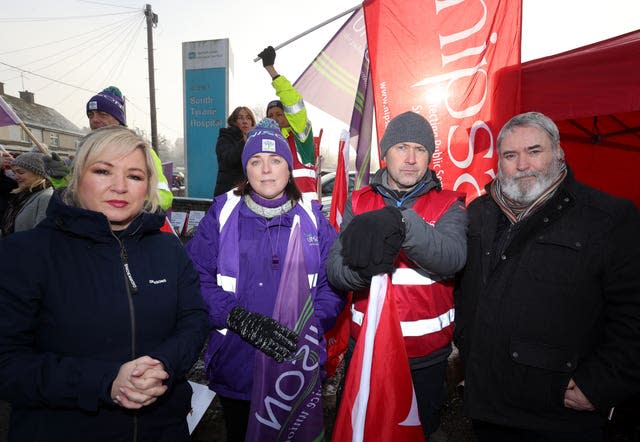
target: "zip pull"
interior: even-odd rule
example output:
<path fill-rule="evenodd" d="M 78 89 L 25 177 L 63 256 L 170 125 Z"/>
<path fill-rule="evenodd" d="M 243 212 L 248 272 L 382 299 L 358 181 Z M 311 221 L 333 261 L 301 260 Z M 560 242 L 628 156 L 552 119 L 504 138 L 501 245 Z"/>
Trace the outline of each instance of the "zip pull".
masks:
<path fill-rule="evenodd" d="M 137 294 L 138 290 L 137 286 L 129 268 L 128 257 L 124 246 L 120 241 L 121 258 L 128 283 L 130 292 L 132 295 Z"/>

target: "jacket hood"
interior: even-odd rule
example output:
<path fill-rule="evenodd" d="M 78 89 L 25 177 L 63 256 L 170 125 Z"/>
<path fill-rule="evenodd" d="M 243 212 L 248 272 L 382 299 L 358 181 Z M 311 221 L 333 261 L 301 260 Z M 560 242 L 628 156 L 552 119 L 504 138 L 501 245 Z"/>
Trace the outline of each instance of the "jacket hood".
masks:
<path fill-rule="evenodd" d="M 244 137 L 240 128 L 236 126 L 227 126 L 229 127 L 220 128 L 219 131 L 219 136 L 228 137 L 232 139 L 241 139 Z"/>
<path fill-rule="evenodd" d="M 68 232 L 75 235 L 88 238 L 96 242 L 113 241 L 113 234 L 107 217 L 102 213 L 68 205 L 61 200 L 64 189 L 53 192 L 47 211 L 47 217 L 38 227 L 56 229 Z M 164 223 L 164 215 L 141 212 L 121 234 L 132 236 L 158 231 Z"/>

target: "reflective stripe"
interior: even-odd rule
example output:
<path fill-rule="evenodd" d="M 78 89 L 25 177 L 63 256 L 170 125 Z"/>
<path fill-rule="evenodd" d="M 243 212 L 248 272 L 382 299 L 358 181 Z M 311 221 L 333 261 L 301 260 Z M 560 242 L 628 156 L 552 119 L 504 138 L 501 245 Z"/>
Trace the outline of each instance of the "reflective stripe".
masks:
<path fill-rule="evenodd" d="M 283 105 L 284 109 L 285 112 L 291 114 L 296 114 L 305 109 L 305 106 L 302 97 L 299 101 L 291 105 L 287 106 Z"/>
<path fill-rule="evenodd" d="M 359 325 L 360 326 L 362 326 L 363 321 L 364 317 L 364 313 L 361 312 L 355 309 L 355 305 L 353 303 L 351 306 L 352 321 Z"/>
<path fill-rule="evenodd" d="M 310 200 L 318 201 L 317 192 L 304 192 L 303 191 L 302 196 Z"/>
<path fill-rule="evenodd" d="M 220 212 L 219 219 L 219 232 L 221 232 L 223 227 L 226 223 L 230 217 L 231 213 L 240 200 L 240 196 L 234 194 L 234 188 L 226 193 L 227 200 L 224 205 Z"/>
<path fill-rule="evenodd" d="M 316 194 L 311 194 L 314 195 L 310 197 L 306 194 L 303 194 L 303 198 L 299 199 L 299 203 L 313 223 L 316 230 L 318 229 L 318 221 L 313 211 L 312 203 L 318 195 Z"/>
<path fill-rule="evenodd" d="M 305 177 L 316 179 L 316 174 L 315 170 L 306 168 L 298 168 L 300 169 L 295 169 L 291 172 L 294 178 Z"/>
<path fill-rule="evenodd" d="M 171 189 L 169 187 L 167 182 L 162 182 L 158 181 L 157 185 L 157 189 L 169 191 L 171 191 Z"/>
<path fill-rule="evenodd" d="M 236 287 L 237 281 L 234 277 L 217 274 L 217 283 L 222 289 L 226 291 L 236 293 Z M 311 289 L 317 285 L 318 273 L 308 274 L 308 282 Z"/>
<path fill-rule="evenodd" d="M 235 278 L 231 276 L 226 276 L 221 274 L 217 274 L 217 285 L 221 287 L 226 291 L 235 293 L 236 291 L 236 278 Z"/>
<path fill-rule="evenodd" d="M 403 336 L 420 336 L 440 331 L 450 325 L 455 320 L 455 309 L 451 308 L 449 311 L 442 314 L 435 318 L 419 320 L 417 321 L 401 321 L 401 327 Z"/>
<path fill-rule="evenodd" d="M 400 322 L 403 337 L 410 337 L 421 336 L 433 333 L 438 332 L 450 325 L 455 320 L 455 309 L 453 308 L 435 318 L 426 319 L 411 321 L 400 321 Z M 364 313 L 356 310 L 354 304 L 352 304 L 351 309 L 352 317 L 352 321 L 361 326 L 364 318 Z"/>
<path fill-rule="evenodd" d="M 310 288 L 312 289 L 316 286 L 317 282 L 318 274 L 316 273 L 314 274 L 308 274 L 308 279 Z"/>
<path fill-rule="evenodd" d="M 395 285 L 431 285 L 435 283 L 435 281 L 421 274 L 414 269 L 410 268 L 396 268 L 392 275 L 392 284 Z"/>
<path fill-rule="evenodd" d="M 296 134 L 298 139 L 302 142 L 304 142 L 308 137 L 311 132 L 312 128 L 312 126 L 309 120 L 306 121 L 305 127 L 302 133 L 300 133 Z"/>

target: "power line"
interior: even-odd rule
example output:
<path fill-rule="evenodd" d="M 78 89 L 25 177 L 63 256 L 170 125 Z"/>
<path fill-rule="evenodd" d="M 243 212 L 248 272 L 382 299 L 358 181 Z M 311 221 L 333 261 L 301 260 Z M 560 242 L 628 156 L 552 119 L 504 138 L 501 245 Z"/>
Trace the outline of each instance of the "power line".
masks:
<path fill-rule="evenodd" d="M 128 46 L 124 48 L 122 52 L 127 54 L 123 57 L 118 57 L 122 60 L 116 64 L 115 67 L 124 66 L 124 64 L 128 59 L 134 47 L 144 21 L 144 17 L 142 17 L 138 24 L 137 30 L 133 27 L 129 25 L 130 29 L 127 34 L 134 34 L 129 40 Z M 113 69 L 103 77 L 102 83 L 114 83 L 120 76 L 114 76 L 110 73 L 115 70 Z M 95 74 L 101 71 L 101 65 L 96 67 L 90 75 L 82 80 L 83 84 L 87 83 Z M 67 101 L 72 96 L 67 96 L 55 104 L 56 107 Z M 82 64 L 88 64 L 84 60 Z M 106 61 L 110 57 L 105 57 Z M 122 40 L 126 42 L 126 39 Z"/>
<path fill-rule="evenodd" d="M 111 53 L 106 56 L 103 55 L 103 51 L 113 43 L 116 41 L 124 41 L 120 39 L 122 32 L 118 32 L 117 34 L 114 34 L 110 40 L 105 42 L 102 48 L 94 50 L 89 57 L 69 69 L 61 75 L 62 79 L 72 72 L 77 70 L 80 66 L 89 65 L 89 61 L 99 56 L 103 56 L 102 62 L 98 65 L 94 67 L 92 75 L 100 71 L 101 67 L 110 60 L 117 47 L 111 51 Z M 130 33 L 134 28 L 136 23 L 133 22 L 129 25 L 129 29 L 125 32 Z M 50 86 L 50 82 L 37 90 L 40 91 Z M 144 16 L 140 19 L 143 20 Z M 86 83 L 86 80 L 82 83 Z M 50 65 L 46 67 L 52 66 Z"/>
<path fill-rule="evenodd" d="M 26 73 L 51 81 L 70 87 L 92 93 L 95 93 L 95 91 L 91 90 L 78 86 L 59 80 L 48 77 L 19 67 L 0 61 L 0 64 L 22 72 Z"/>
<path fill-rule="evenodd" d="M 105 3 L 101 2 L 84 0 L 78 0 L 79 2 L 84 3 L 95 4 L 105 6 L 120 7 L 118 8 L 131 9 L 140 10 L 140 8 L 134 7 L 125 6 L 121 5 Z"/>
<path fill-rule="evenodd" d="M 131 19 L 129 17 L 124 19 L 92 30 L 79 34 L 73 35 L 69 37 L 59 40 L 45 43 L 25 48 L 21 48 L 4 52 L 0 52 L 0 55 L 4 55 L 19 52 L 24 52 L 30 50 L 52 45 L 63 42 L 69 40 L 75 39 L 83 36 L 89 34 L 96 32 L 105 28 L 114 27 Z"/>
<path fill-rule="evenodd" d="M 0 18 L 0 23 L 15 23 L 34 22 L 53 21 L 72 20 L 94 18 L 111 16 L 118 15 L 135 14 L 132 12 L 116 12 L 118 13 L 99 14 L 95 15 L 77 16 L 55 17 L 26 17 L 4 18 Z"/>
<path fill-rule="evenodd" d="M 121 25 L 124 25 L 128 22 L 134 23 L 136 21 L 136 17 L 125 19 L 112 24 L 113 29 L 95 36 L 89 39 L 84 40 L 78 44 L 35 60 L 29 61 L 22 64 L 23 68 L 48 59 L 56 57 L 56 61 L 48 65 L 39 68 L 41 71 L 51 66 L 62 62 L 67 59 L 78 55 L 78 51 L 74 51 L 77 49 L 86 46 L 93 46 L 94 41 L 100 41 L 108 37 L 117 36 L 121 34 Z M 59 59 L 59 57 L 68 52 L 72 53 L 68 56 Z"/>
<path fill-rule="evenodd" d="M 138 28 L 135 34 L 131 39 L 127 50 L 125 51 L 126 53 L 125 57 L 121 58 L 121 61 L 115 65 L 110 74 L 114 78 L 119 78 L 122 74 L 123 70 L 133 51 L 135 47 L 135 44 L 142 29 L 143 23 L 144 25 L 144 20 L 140 20 Z"/>

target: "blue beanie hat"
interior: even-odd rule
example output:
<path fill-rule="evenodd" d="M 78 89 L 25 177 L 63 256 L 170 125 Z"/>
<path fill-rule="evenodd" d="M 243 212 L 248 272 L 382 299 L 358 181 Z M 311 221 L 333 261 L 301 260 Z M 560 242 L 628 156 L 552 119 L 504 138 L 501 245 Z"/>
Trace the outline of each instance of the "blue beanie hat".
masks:
<path fill-rule="evenodd" d="M 289 170 L 293 170 L 293 160 L 291 150 L 286 139 L 282 136 L 281 131 L 277 123 L 273 119 L 263 118 L 249 133 L 241 157 L 244 172 L 246 173 L 246 166 L 249 159 L 254 155 L 260 153 L 273 153 L 283 157 L 289 166 Z"/>
<path fill-rule="evenodd" d="M 124 99 L 120 91 L 117 87 L 111 86 L 106 88 L 98 94 L 93 96 L 87 103 L 86 108 L 87 113 L 95 110 L 105 112 L 114 117 L 122 126 L 126 126 L 126 119 L 124 103 Z"/>

